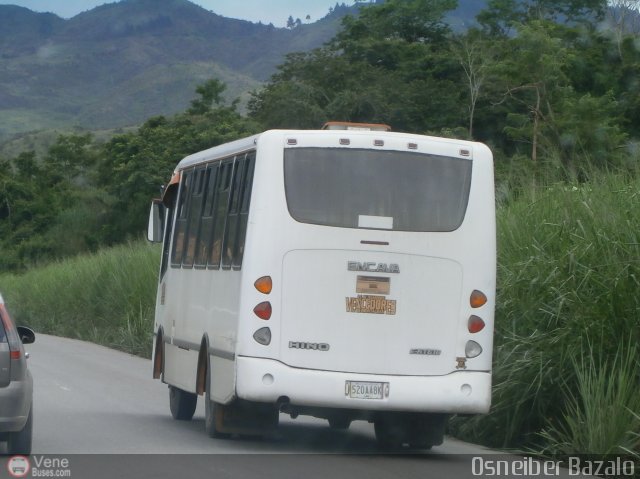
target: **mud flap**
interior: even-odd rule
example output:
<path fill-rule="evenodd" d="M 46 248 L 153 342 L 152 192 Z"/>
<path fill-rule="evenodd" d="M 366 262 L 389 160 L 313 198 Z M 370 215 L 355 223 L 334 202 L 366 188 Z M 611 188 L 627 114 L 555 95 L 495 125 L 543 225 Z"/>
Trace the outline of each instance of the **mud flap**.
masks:
<path fill-rule="evenodd" d="M 387 449 L 398 449 L 406 444 L 412 449 L 427 449 L 442 444 L 448 420 L 448 414 L 428 413 L 384 413 L 379 415 L 374 422 L 376 438 L 380 446 Z"/>
<path fill-rule="evenodd" d="M 256 403 L 237 399 L 226 405 L 217 405 L 215 417 L 216 425 L 216 430 L 222 433 L 248 435 L 267 435 L 271 434 L 276 430 L 279 420 L 279 411 L 274 405 L 261 403 Z"/>

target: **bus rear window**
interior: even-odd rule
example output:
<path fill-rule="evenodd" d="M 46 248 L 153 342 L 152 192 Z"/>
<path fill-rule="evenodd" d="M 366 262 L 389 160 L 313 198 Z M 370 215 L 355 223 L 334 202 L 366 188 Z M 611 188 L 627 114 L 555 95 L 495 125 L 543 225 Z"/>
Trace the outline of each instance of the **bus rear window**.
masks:
<path fill-rule="evenodd" d="M 410 152 L 341 148 L 285 148 L 284 167 L 286 195 L 289 212 L 295 220 L 305 223 L 348 228 L 366 228 L 424 232 L 446 232 L 455 230 L 461 225 L 467 208 L 471 179 L 472 164 L 471 160 Z"/>

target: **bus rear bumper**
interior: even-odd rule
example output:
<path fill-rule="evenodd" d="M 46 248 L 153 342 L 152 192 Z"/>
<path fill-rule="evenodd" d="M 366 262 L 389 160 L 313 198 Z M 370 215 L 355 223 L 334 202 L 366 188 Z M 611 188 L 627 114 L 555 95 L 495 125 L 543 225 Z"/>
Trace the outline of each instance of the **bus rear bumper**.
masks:
<path fill-rule="evenodd" d="M 491 373 L 482 371 L 458 371 L 442 376 L 403 376 L 360 374 L 302 369 L 290 367 L 276 360 L 238 356 L 237 361 L 236 394 L 239 398 L 258 402 L 275 403 L 286 398 L 290 404 L 298 406 L 320 407 L 378 411 L 403 411 L 468 414 L 488 413 L 491 400 Z M 362 399 L 347 397 L 347 382 L 381 383 L 386 391 L 381 399 Z"/>

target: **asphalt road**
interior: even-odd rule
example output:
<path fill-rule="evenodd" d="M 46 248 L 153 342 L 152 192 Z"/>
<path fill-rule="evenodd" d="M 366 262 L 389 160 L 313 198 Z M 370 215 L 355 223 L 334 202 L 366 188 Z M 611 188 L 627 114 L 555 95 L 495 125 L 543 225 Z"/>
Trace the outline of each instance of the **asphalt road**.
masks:
<path fill-rule="evenodd" d="M 29 364 L 34 378 L 34 435 L 30 474 L 52 474 L 58 477 L 181 477 L 244 478 L 259 477 L 279 479 L 291 477 L 310 479 L 316 477 L 372 479 L 431 477 L 458 478 L 484 476 L 503 461 L 513 461 L 515 456 L 502 456 L 493 451 L 449 438 L 440 446 L 418 454 L 388 454 L 377 449 L 372 425 L 362 421 L 353 422 L 348 431 L 331 431 L 326 421 L 303 417 L 293 420 L 282 414 L 277 436 L 265 439 L 211 439 L 204 433 L 204 407 L 201 399 L 192 422 L 174 421 L 169 412 L 167 386 L 152 378 L 150 361 L 89 343 L 39 334 L 35 343 L 27 348 L 30 354 Z M 502 464 L 505 473 L 499 477 L 522 477 L 512 467 Z M 521 458 L 514 459 L 534 473 L 536 468 Z M 7 470 L 0 457 L 0 477 L 7 477 Z M 48 470 L 42 458 L 52 460 Z M 557 477 L 569 477 L 561 469 Z"/>

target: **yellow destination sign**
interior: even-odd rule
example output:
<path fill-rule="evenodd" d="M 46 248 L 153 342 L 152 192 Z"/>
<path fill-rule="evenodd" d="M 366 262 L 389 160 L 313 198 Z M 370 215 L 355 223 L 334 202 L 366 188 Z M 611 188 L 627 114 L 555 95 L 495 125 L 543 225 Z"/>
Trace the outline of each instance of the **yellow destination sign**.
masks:
<path fill-rule="evenodd" d="M 385 296 L 365 295 L 359 295 L 356 297 L 346 297 L 346 311 L 352 313 L 364 313 L 379 314 L 396 315 L 396 300 L 387 300 Z"/>

